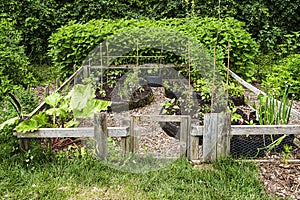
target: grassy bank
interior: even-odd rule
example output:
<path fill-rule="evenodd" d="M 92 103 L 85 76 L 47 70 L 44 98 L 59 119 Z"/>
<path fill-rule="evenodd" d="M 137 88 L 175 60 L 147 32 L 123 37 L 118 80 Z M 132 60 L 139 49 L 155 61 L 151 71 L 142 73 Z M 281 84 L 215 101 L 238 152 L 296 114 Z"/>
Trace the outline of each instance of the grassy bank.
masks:
<path fill-rule="evenodd" d="M 118 171 L 105 166 L 91 156 L 78 157 L 74 156 L 72 159 L 54 156 L 48 152 L 34 149 L 26 153 L 13 153 L 13 146 L 16 141 L 12 138 L 8 140 L 2 138 L 0 145 L 0 155 L 3 159 L 0 165 L 0 197 L 4 199 L 271 199 L 265 193 L 263 188 L 258 178 L 257 169 L 254 163 L 241 163 L 230 160 L 224 160 L 208 166 L 200 171 L 198 167 L 193 167 L 186 159 L 179 159 L 173 164 L 164 169 L 143 174 L 132 174 Z"/>

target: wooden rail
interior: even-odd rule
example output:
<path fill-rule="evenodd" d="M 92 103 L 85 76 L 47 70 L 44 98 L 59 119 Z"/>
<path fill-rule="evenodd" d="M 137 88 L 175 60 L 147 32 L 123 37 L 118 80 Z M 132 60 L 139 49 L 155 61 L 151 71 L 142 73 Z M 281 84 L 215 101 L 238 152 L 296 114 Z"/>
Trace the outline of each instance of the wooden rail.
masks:
<path fill-rule="evenodd" d="M 40 128 L 40 129 L 36 131 L 31 133 L 27 133 L 15 132 L 14 135 L 15 136 L 19 138 L 55 138 L 62 137 L 60 138 L 67 137 L 93 137 L 94 135 L 94 127 L 88 127 L 86 128 Z M 108 136 L 111 137 L 125 137 L 129 136 L 129 127 L 107 127 L 108 131 Z"/>
<path fill-rule="evenodd" d="M 121 148 L 125 153 L 127 152 L 138 153 L 140 136 L 139 127 L 139 123 L 143 121 L 168 122 L 169 121 L 180 122 L 180 139 L 179 137 L 180 151 L 181 155 L 185 155 L 191 160 L 202 160 L 211 162 L 217 160 L 218 158 L 228 156 L 230 151 L 230 136 L 239 135 L 276 135 L 280 134 L 295 135 L 300 134 L 300 125 L 247 125 L 243 126 L 239 125 L 230 125 L 230 114 L 225 114 L 215 113 L 205 114 L 204 122 L 204 126 L 192 126 L 190 116 L 178 115 L 171 116 L 159 115 L 151 116 L 153 115 L 132 116 L 129 127 L 106 127 L 106 113 L 102 113 L 98 114 L 95 114 L 95 127 L 79 128 L 43 128 L 31 133 L 23 133 L 15 132 L 14 135 L 24 141 L 28 141 L 28 139 L 35 138 L 80 137 L 78 138 L 94 138 L 95 142 L 95 147 L 97 154 L 100 159 L 104 159 L 107 154 L 107 137 L 121 137 Z M 203 145 L 200 147 L 200 138 L 203 138 Z M 202 148 L 202 155 L 200 155 L 200 148 Z M 28 143 L 23 147 L 28 148 Z"/>

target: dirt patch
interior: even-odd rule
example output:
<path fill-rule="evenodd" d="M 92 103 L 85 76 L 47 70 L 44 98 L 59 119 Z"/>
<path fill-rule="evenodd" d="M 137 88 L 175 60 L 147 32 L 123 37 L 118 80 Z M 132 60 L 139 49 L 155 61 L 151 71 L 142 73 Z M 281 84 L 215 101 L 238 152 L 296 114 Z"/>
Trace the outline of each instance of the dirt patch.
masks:
<path fill-rule="evenodd" d="M 260 176 L 263 184 L 268 193 L 276 195 L 277 197 L 297 199 L 300 199 L 300 163 L 296 164 L 289 164 L 285 165 L 279 162 L 271 162 L 267 163 L 258 163 L 257 165 L 260 171 Z"/>

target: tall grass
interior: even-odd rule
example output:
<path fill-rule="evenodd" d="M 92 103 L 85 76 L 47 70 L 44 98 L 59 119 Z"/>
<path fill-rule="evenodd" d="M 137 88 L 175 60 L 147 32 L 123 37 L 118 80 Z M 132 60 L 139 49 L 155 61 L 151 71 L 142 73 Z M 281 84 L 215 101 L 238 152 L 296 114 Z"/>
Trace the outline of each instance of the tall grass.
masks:
<path fill-rule="evenodd" d="M 17 148 L 18 143 L 16 138 L 10 134 L 5 134 L 8 136 L 0 135 L 0 199 L 45 199 L 49 200 L 54 199 L 142 199 L 245 199 L 271 199 L 272 197 L 267 195 L 260 181 L 257 168 L 254 163 L 242 162 L 238 162 L 231 159 L 219 161 L 217 163 L 209 165 L 202 165 L 203 169 L 193 166 L 187 159 L 183 158 L 177 160 L 172 164 L 159 170 L 141 174 L 129 173 L 116 170 L 105 165 L 89 154 L 67 154 L 52 154 L 46 149 L 42 149 L 37 146 L 32 146 L 30 151 L 22 153 Z"/>
<path fill-rule="evenodd" d="M 289 100 L 288 95 L 290 86 L 287 86 L 282 97 L 280 102 L 275 99 L 271 94 L 269 94 L 265 96 L 261 94 L 258 97 L 259 101 L 258 114 L 259 123 L 262 125 L 271 125 L 284 124 L 288 124 L 289 122 L 292 105 L 293 100 Z"/>
<path fill-rule="evenodd" d="M 290 86 L 286 86 L 285 90 L 282 97 L 280 101 L 276 100 L 273 95 L 269 94 L 265 96 L 261 94 L 258 97 L 259 101 L 258 114 L 259 125 L 273 125 L 288 124 L 290 119 L 291 111 L 292 107 L 293 99 L 289 100 L 289 97 L 288 97 Z M 285 134 L 275 139 L 274 138 L 272 134 L 270 134 L 271 142 L 270 144 L 266 145 L 266 142 L 264 147 L 258 149 L 258 151 L 257 155 L 258 155 L 260 151 L 266 149 L 270 151 L 280 145 L 282 142 L 287 136 L 287 134 Z M 264 143 L 265 141 L 265 135 L 263 135 Z"/>

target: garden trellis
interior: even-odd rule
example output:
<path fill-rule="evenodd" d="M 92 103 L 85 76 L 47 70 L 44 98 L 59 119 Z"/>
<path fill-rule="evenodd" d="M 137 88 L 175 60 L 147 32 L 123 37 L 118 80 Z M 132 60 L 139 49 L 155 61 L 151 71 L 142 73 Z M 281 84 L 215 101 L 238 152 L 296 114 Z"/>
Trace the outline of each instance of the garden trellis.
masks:
<path fill-rule="evenodd" d="M 140 138 L 138 127 L 140 121 L 175 122 L 180 123 L 180 135 L 179 139 L 180 149 L 180 155 L 185 156 L 194 161 L 202 161 L 209 162 L 217 160 L 219 158 L 229 156 L 232 148 L 231 145 L 232 137 L 237 136 L 242 136 L 250 138 L 259 135 L 295 135 L 300 134 L 300 125 L 262 125 L 236 126 L 230 124 L 230 114 L 216 113 L 205 114 L 203 126 L 192 124 L 191 116 L 187 115 L 170 116 L 166 115 L 150 115 L 130 116 L 130 122 L 128 126 L 118 127 L 107 127 L 105 114 L 102 113 L 94 115 L 94 127 L 76 128 L 41 128 L 37 131 L 33 133 L 15 133 L 16 136 L 24 141 L 26 141 L 30 138 L 45 138 L 68 137 L 94 138 L 97 156 L 101 159 L 105 159 L 108 155 L 108 149 L 107 138 L 111 137 L 120 138 L 120 147 L 122 155 L 139 153 L 138 145 Z M 140 56 L 138 49 L 139 46 L 137 42 L 136 47 L 136 55 L 128 56 L 110 55 L 107 43 L 106 46 L 106 53 L 104 56 L 102 50 L 103 44 L 100 44 L 99 52 L 94 52 L 98 57 L 97 61 L 88 58 L 82 66 L 57 89 L 57 91 L 74 81 L 74 83 L 84 83 L 87 78 L 89 82 L 100 81 L 102 87 L 103 82 L 103 71 L 113 69 L 123 69 L 142 70 L 153 69 L 156 65 L 160 70 L 170 68 L 180 67 L 188 69 L 188 80 L 183 84 L 188 90 L 191 84 L 190 73 L 191 68 L 190 59 L 190 45 L 188 45 L 188 63 L 179 65 L 167 64 L 140 63 L 140 58 L 155 58 L 162 59 L 163 55 L 155 56 Z M 114 59 L 116 58 L 132 58 L 137 62 L 133 64 L 115 65 L 106 66 L 110 63 L 109 59 Z M 257 92 L 257 88 L 255 90 L 231 71 L 230 72 L 231 76 L 238 80 L 242 84 L 246 87 L 252 88 L 252 91 Z M 42 103 L 38 108 L 34 110 L 31 116 L 37 113 L 46 103 Z M 93 73 L 93 69 L 101 72 L 91 77 L 95 79 L 89 79 Z M 25 144 L 24 148 L 28 148 L 27 142 Z M 292 110 L 292 114 L 298 113 Z"/>

